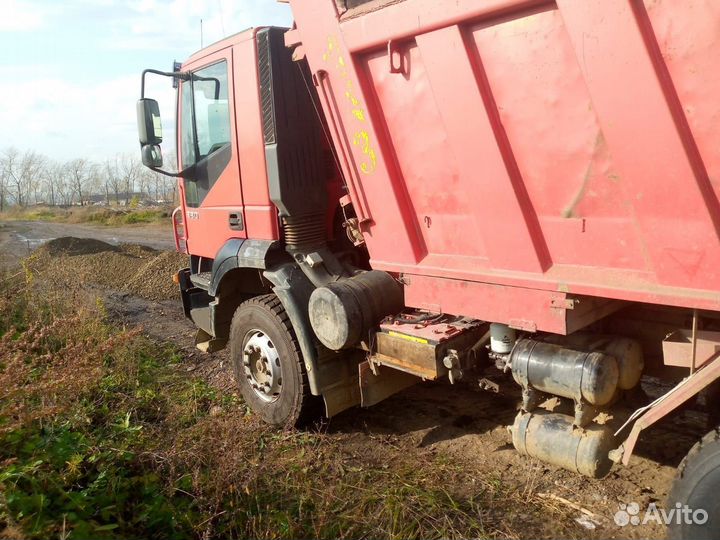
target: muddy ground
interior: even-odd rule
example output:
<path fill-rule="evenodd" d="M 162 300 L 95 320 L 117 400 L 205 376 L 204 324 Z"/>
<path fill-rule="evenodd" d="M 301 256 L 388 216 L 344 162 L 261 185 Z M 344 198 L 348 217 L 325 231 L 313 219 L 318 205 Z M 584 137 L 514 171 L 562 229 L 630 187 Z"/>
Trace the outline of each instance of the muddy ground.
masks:
<path fill-rule="evenodd" d="M 144 225 L 117 227 L 101 227 L 84 224 L 76 224 L 35 221 L 10 221 L 4 222 L 0 220 L 0 266 L 16 264 L 19 259 L 28 255 L 39 246 L 54 238 L 63 237 L 94 238 L 115 245 L 122 243 L 134 243 L 162 250 L 174 250 L 174 244 L 171 227 L 165 226 L 152 226 Z"/>
<path fill-rule="evenodd" d="M 372 466 L 379 457 L 387 457 L 389 467 L 400 456 L 411 453 L 421 458 L 440 455 L 467 469 L 467 484 L 455 488 L 469 493 L 477 489 L 474 479 L 497 482 L 515 490 L 530 505 L 542 508 L 549 518 L 540 522 L 521 511 L 509 518 L 513 523 L 497 523 L 498 535 L 514 537 L 662 538 L 665 530 L 656 524 L 620 527 L 612 520 L 620 505 L 636 502 L 644 509 L 651 502 L 663 505 L 677 465 L 704 429 L 704 418 L 698 413 L 686 411 L 655 426 L 642 437 L 629 467 L 615 466 L 605 480 L 588 479 L 515 453 L 506 427 L 516 414 L 517 391 L 511 383 L 497 395 L 466 385 L 423 383 L 400 393 L 372 408 L 349 410 L 330 420 L 325 427 L 327 434 L 350 449 L 358 467 Z M 152 339 L 177 345 L 183 352 L 188 372 L 201 375 L 222 392 L 236 392 L 225 352 L 206 354 L 193 348 L 194 328 L 184 319 L 175 288 L 163 285 L 183 261 L 180 256 L 142 247 L 168 247 L 168 242 L 159 235 L 138 229 L 96 230 L 91 227 L 33 223 L 4 225 L 0 230 L 0 263 L 13 264 L 19 255 L 13 250 L 24 241 L 46 246 L 35 255 L 35 263 L 45 266 L 48 278 L 61 280 L 73 275 L 104 300 L 109 316 L 120 324 L 141 327 Z M 48 245 L 47 239 L 65 234 L 67 227 L 82 229 L 83 235 L 105 241 L 110 234 L 124 242 L 133 237 L 135 246 L 62 240 Z M 99 260 L 113 260 L 112 277 L 100 277 Z M 163 290 L 153 292 L 141 285 L 151 283 Z"/>

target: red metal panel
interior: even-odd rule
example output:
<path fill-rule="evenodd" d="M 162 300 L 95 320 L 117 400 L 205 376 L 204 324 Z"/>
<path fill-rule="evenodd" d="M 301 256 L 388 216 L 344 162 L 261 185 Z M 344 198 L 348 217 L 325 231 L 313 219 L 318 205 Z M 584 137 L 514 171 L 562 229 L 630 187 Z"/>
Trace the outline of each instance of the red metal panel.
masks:
<path fill-rule="evenodd" d="M 402 49 L 404 63 L 413 67 L 405 74 L 390 73 L 386 51 L 366 58 L 368 75 L 380 108 L 384 111 L 389 140 L 394 150 L 399 168 L 402 173 L 412 205 L 414 219 L 424 241 L 428 254 L 454 255 L 461 252 L 467 257 L 485 265 L 486 253 L 482 232 L 484 220 L 477 212 L 477 199 L 467 192 L 468 181 L 473 182 L 475 178 L 462 177 L 435 98 L 429 90 L 431 86 L 419 48 L 413 45 Z M 415 88 L 412 99 L 408 99 L 408 88 Z M 460 229 L 464 235 L 457 235 Z"/>
<path fill-rule="evenodd" d="M 481 201 L 489 201 L 477 215 L 483 219 L 483 237 L 491 265 L 511 270 L 542 271 L 549 266 L 550 261 L 537 218 L 509 147 L 505 141 L 505 136 L 481 65 L 472 63 L 473 53 L 466 50 L 465 42 L 458 27 L 454 26 L 418 36 L 417 41 L 435 98 L 441 105 L 440 110 L 451 145 L 456 149 L 472 144 L 476 151 L 457 153 L 461 183 L 456 189 L 476 205 Z M 464 101 L 455 99 L 458 94 L 471 102 L 476 103 L 477 107 L 467 108 Z M 446 51 L 459 51 L 449 56 Z"/>
<path fill-rule="evenodd" d="M 333 2 L 312 2 L 303 4 L 303 10 L 296 10 L 294 14 L 307 56 L 313 59 L 310 64 L 328 120 L 331 126 L 335 145 L 339 150 L 343 172 L 352 189 L 351 193 L 356 207 L 360 210 L 367 206 L 370 210 L 370 222 L 363 224 L 368 249 L 380 260 L 394 260 L 416 263 L 426 250 L 413 218 L 404 180 L 397 169 L 394 155 L 390 150 L 382 124 L 383 118 L 367 89 L 364 74 L 345 46 L 338 28 L 335 8 Z M 392 242 L 387 242 L 390 234 L 395 238 Z"/>
<path fill-rule="evenodd" d="M 624 201 L 624 192 L 603 134 L 592 106 L 592 102 L 560 14 L 552 5 L 543 10 L 491 24 L 483 23 L 470 26 L 468 32 L 483 63 L 498 112 L 520 174 L 539 218 L 552 261 L 557 265 L 569 264 L 634 269 L 648 268 L 641 247 L 631 208 Z"/>
<path fill-rule="evenodd" d="M 720 71 L 717 66 L 720 26 L 720 3 L 715 0 L 682 0 L 682 9 L 678 9 L 678 3 L 671 0 L 645 0 L 645 6 L 657 41 L 661 46 L 661 53 L 682 106 L 683 111 L 691 130 L 716 195 L 720 197 L 720 118 L 717 105 L 720 94 Z"/>
<path fill-rule="evenodd" d="M 255 32 L 250 31 L 247 38 L 233 47 L 234 60 L 236 68 L 234 72 L 234 92 L 237 134 L 237 144 L 242 184 L 242 191 L 245 207 L 245 222 L 248 238 L 274 240 L 279 238 L 277 211 L 269 196 L 262 131 L 256 49 Z"/>
<path fill-rule="evenodd" d="M 342 27 L 343 36 L 349 50 L 355 52 L 385 46 L 390 39 L 397 40 L 411 39 L 420 34 L 477 19 L 497 18 L 550 3 L 546 0 L 455 0 L 451 2 L 432 0 L 406 0 L 398 4 L 392 5 L 356 18 L 351 18 L 343 22 Z M 294 15 L 307 8 L 297 2 L 291 2 Z"/>
<path fill-rule="evenodd" d="M 464 315 L 486 321 L 501 322 L 516 328 L 531 331 L 540 329 L 561 334 L 566 334 L 566 309 L 560 307 L 566 298 L 564 293 L 458 280 L 452 280 L 416 275 L 405 275 L 405 301 L 408 306 L 439 312 Z M 522 310 L 517 309 L 518 304 L 522 305 Z M 478 302 L 478 298 L 482 298 L 483 302 Z"/>
<path fill-rule="evenodd" d="M 582 3 L 571 0 L 559 0 L 558 5 L 562 14 L 619 174 L 619 181 L 625 188 L 628 202 L 633 205 L 639 229 L 659 283 L 690 287 L 718 286 L 720 275 L 720 254 L 717 228 L 720 209 L 674 90 L 658 51 L 658 46 L 643 5 L 627 0 L 588 0 Z"/>

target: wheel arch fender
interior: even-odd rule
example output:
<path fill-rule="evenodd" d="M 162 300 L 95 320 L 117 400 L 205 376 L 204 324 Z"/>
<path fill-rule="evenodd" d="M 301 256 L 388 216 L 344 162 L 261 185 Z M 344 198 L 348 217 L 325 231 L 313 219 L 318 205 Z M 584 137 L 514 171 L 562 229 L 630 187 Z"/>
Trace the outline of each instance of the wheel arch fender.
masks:
<path fill-rule="evenodd" d="M 223 346 L 229 335 L 230 325 L 234 312 L 242 302 L 255 296 L 271 292 L 272 288 L 262 274 L 267 267 L 285 255 L 277 241 L 267 240 L 252 240 L 233 238 L 226 241 L 217 253 L 212 265 L 207 294 L 214 300 L 210 302 L 209 323 L 211 334 Z"/>
<path fill-rule="evenodd" d="M 227 275 L 238 276 L 237 270 L 255 270 L 258 275 L 264 270 L 277 263 L 284 254 L 278 241 L 270 240 L 253 240 L 233 238 L 226 241 L 217 253 L 212 265 L 210 282 L 208 292 L 212 296 L 217 296 L 221 289 L 227 286 Z"/>
<path fill-rule="evenodd" d="M 273 291 L 282 303 L 294 330 L 301 349 L 311 391 L 315 395 L 321 395 L 321 390 L 317 375 L 318 357 L 318 342 L 311 327 L 307 308 L 310 296 L 315 287 L 297 265 L 290 263 L 285 263 L 263 273 L 264 277 L 273 284 Z"/>

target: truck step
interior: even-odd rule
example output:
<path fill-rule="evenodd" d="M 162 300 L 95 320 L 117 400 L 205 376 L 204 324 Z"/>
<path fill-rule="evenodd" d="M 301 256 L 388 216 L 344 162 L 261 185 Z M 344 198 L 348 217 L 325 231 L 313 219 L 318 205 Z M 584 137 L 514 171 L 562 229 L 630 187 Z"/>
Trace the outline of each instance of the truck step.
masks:
<path fill-rule="evenodd" d="M 209 289 L 211 277 L 211 272 L 203 272 L 195 274 L 190 274 L 190 281 L 196 286 L 205 290 Z"/>

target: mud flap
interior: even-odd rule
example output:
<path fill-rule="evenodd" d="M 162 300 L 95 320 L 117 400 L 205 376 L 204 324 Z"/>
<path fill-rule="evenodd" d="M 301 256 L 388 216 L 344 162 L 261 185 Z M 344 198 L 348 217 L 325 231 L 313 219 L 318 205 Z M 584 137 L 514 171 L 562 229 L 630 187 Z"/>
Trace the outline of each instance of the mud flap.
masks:
<path fill-rule="evenodd" d="M 391 368 L 381 366 L 377 366 L 374 372 L 369 361 L 364 361 L 358 365 L 361 400 L 361 407 L 369 407 L 376 404 L 390 396 L 398 392 L 416 384 L 422 380 L 421 378 L 411 374 Z"/>
<path fill-rule="evenodd" d="M 195 337 L 195 344 L 196 348 L 203 352 L 212 353 L 224 349 L 227 343 L 227 339 L 217 339 L 199 327 Z"/>
<path fill-rule="evenodd" d="M 357 368 L 358 361 L 349 355 L 333 352 L 326 348 L 317 340 L 310 324 L 308 312 L 308 302 L 314 286 L 298 266 L 291 263 L 287 263 L 262 273 L 273 285 L 273 291 L 281 301 L 294 329 L 301 349 L 311 391 L 313 395 L 321 395 L 325 398 L 326 415 L 329 417 L 360 403 L 360 398 Z"/>

